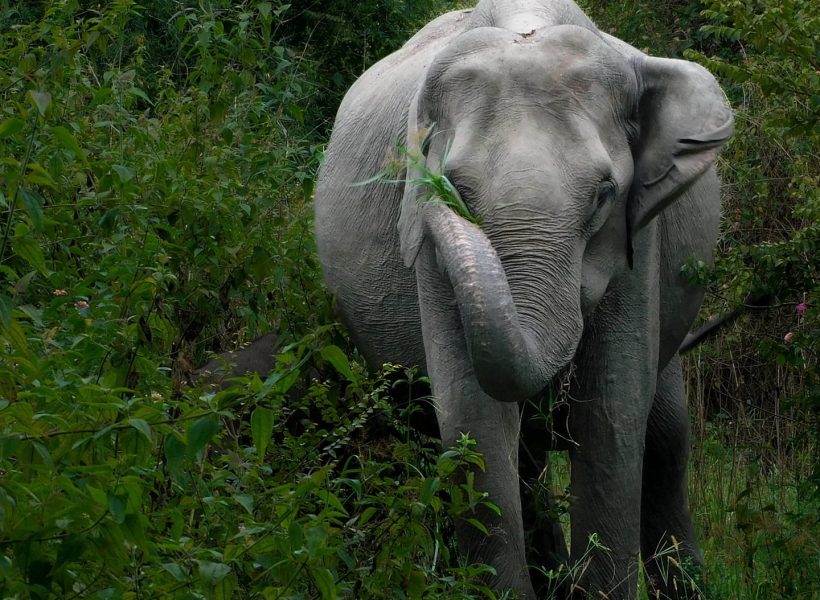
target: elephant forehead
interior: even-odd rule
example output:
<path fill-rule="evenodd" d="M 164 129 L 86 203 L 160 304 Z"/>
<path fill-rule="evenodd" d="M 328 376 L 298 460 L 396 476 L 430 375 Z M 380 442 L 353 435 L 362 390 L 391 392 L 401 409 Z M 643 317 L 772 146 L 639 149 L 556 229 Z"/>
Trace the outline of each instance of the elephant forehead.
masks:
<path fill-rule="evenodd" d="M 462 98 L 471 102 L 505 99 L 522 100 L 527 97 L 546 104 L 569 99 L 592 105 L 601 99 L 627 113 L 631 111 L 637 96 L 637 78 L 629 60 L 592 32 L 574 25 L 547 28 L 524 35 L 498 30 L 470 32 L 442 52 L 431 66 L 426 84 L 426 96 L 433 106 L 447 107 L 447 100 Z"/>

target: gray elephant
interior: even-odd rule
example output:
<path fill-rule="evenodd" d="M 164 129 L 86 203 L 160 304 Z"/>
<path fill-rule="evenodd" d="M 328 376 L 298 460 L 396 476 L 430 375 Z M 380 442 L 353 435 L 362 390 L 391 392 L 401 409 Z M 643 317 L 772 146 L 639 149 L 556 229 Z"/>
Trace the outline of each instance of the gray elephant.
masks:
<path fill-rule="evenodd" d="M 315 198 L 315 226 L 321 265 L 342 319 L 361 352 L 373 367 L 389 362 L 423 366 L 431 378 L 442 441 L 452 443 L 462 431 L 471 433 L 484 455 L 487 470 L 476 482 L 502 510 L 500 516 L 488 512 L 489 537 L 467 524 L 456 525 L 459 545 L 471 558 L 494 566 L 496 588 L 516 590 L 519 598 L 536 598 L 527 557 L 544 555 L 525 543 L 519 476 L 519 442 L 539 448 L 547 432 L 522 427 L 522 402 L 537 396 L 570 363 L 574 371 L 568 419 L 572 488 L 570 565 L 580 562 L 574 594 L 619 598 L 635 598 L 640 552 L 654 597 L 687 597 L 676 564 L 700 563 L 687 501 L 688 424 L 678 350 L 701 304 L 703 291 L 688 284 L 679 268 L 690 257 L 709 262 L 719 227 L 719 183 L 712 164 L 732 130 L 732 115 L 714 78 L 700 66 L 684 61 L 650 57 L 602 32 L 569 0 L 482 0 L 475 9 L 449 13 L 431 22 L 402 47 L 363 74 L 342 102 L 321 170 Z M 418 175 L 441 170 L 479 225 L 429 197 Z M 403 183 L 372 178 L 396 157 L 399 146 L 409 158 Z M 537 534 L 542 547 L 556 544 L 554 528 Z M 600 545 L 588 548 L 593 533 Z"/>

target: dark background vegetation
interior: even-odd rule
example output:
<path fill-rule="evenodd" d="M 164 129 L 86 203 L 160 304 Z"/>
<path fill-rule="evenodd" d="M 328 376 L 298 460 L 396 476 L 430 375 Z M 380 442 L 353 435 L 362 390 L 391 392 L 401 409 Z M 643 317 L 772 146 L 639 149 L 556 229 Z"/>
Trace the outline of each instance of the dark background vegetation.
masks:
<path fill-rule="evenodd" d="M 483 496 L 455 472 L 482 466 L 468 439 L 447 450 L 407 427 L 409 409 L 394 408 L 396 397 L 411 395 L 417 374 L 400 366 L 369 374 L 337 325 L 317 267 L 311 231 L 310 199 L 321 154 L 341 95 L 363 69 L 396 48 L 429 18 L 459 4 L 442 0 L 293 1 L 147 0 L 0 2 L 0 595 L 4 598 L 497 598 L 480 582 L 484 567 L 458 562 L 449 531 L 452 518 L 468 518 Z M 736 112 L 737 132 L 719 161 L 724 185 L 724 220 L 716 265 L 688 264 L 687 275 L 709 286 L 704 318 L 747 302 L 756 306 L 685 360 L 694 428 L 691 500 L 706 555 L 706 572 L 697 578 L 706 598 L 815 598 L 818 587 L 818 305 L 820 301 L 817 7 L 808 0 L 588 2 L 584 6 L 602 28 L 653 54 L 698 60 L 717 74 Z M 191 388 L 186 380 L 209 352 L 229 349 L 271 330 L 281 338 L 275 373 L 245 378 L 226 392 Z M 560 455 L 544 484 L 567 503 L 566 464 Z"/>

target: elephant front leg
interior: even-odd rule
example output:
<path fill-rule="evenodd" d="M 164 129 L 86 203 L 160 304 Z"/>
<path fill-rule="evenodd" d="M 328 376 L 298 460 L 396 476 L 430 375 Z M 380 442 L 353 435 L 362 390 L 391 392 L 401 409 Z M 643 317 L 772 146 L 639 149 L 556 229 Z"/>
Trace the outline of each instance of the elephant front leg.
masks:
<path fill-rule="evenodd" d="M 642 470 L 646 424 L 656 381 L 657 347 L 654 327 L 657 322 L 650 311 L 630 315 L 616 297 L 614 304 L 600 307 L 586 333 L 576 360 L 576 379 L 570 410 L 570 434 L 577 444 L 571 451 L 571 487 L 574 500 L 571 509 L 571 566 L 576 572 L 576 592 L 579 597 L 604 597 L 611 600 L 636 598 L 639 567 Z"/>
<path fill-rule="evenodd" d="M 512 589 L 520 600 L 536 600 L 527 570 L 518 475 L 518 445 L 520 426 L 519 408 L 516 403 L 499 402 L 482 391 L 470 364 L 458 311 L 449 284 L 438 277 L 433 249 L 428 246 L 418 257 L 417 272 L 426 358 L 442 440 L 445 447 L 454 444 L 464 432 L 477 441 L 477 450 L 483 454 L 485 469 L 475 474 L 474 489 L 488 493 L 488 500 L 500 508 L 500 515 L 484 506 L 478 509 L 479 515 L 468 514 L 455 523 L 457 541 L 463 556 L 470 561 L 490 565 L 496 572 L 489 583 L 498 591 Z M 488 536 L 465 520 L 475 516 L 487 527 Z"/>
<path fill-rule="evenodd" d="M 518 475 L 517 444 L 518 428 L 518 410 L 515 404 L 500 403 L 481 393 L 476 386 L 469 384 L 469 374 L 457 388 L 466 394 L 451 393 L 447 386 L 434 386 L 443 444 L 452 445 L 462 433 L 469 433 L 477 442 L 476 449 L 482 453 L 486 470 L 475 474 L 474 489 L 487 493 L 488 500 L 500 508 L 500 514 L 480 505 L 475 513 L 466 514 L 454 524 L 461 555 L 472 563 L 481 563 L 491 565 L 497 571 L 490 583 L 499 591 L 513 589 L 521 600 L 535 599 L 527 568 Z M 466 519 L 476 517 L 487 527 L 487 535 Z"/>

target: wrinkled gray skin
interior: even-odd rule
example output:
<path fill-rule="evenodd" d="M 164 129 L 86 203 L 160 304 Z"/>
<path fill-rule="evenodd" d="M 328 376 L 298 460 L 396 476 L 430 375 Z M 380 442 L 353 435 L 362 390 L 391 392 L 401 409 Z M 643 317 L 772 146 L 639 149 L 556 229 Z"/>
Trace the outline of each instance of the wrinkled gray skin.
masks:
<path fill-rule="evenodd" d="M 461 432 L 470 432 L 485 455 L 486 471 L 476 482 L 502 510 L 501 518 L 490 513 L 488 538 L 465 523 L 456 527 L 460 546 L 469 557 L 495 566 L 497 589 L 513 588 L 521 598 L 536 598 L 526 557 L 544 556 L 543 548 L 561 547 L 558 528 L 547 528 L 526 548 L 519 483 L 519 437 L 527 447 L 542 448 L 546 431 L 521 431 L 521 402 L 539 395 L 558 371 L 572 361 L 576 370 L 568 421 L 572 440 L 571 562 L 588 561 L 575 584 L 594 597 L 635 598 L 639 551 L 655 591 L 673 598 L 684 596 L 673 565 L 656 555 L 678 541 L 674 559 L 701 562 L 689 514 L 685 480 L 689 433 L 677 351 L 702 301 L 702 290 L 689 286 L 679 271 L 688 256 L 709 261 L 719 225 L 719 185 L 712 164 L 732 128 L 732 116 L 713 77 L 693 63 L 650 57 L 599 31 L 572 1 L 488 0 L 471 11 L 452 12 L 431 22 L 400 49 L 361 75 L 340 107 L 316 191 L 316 236 L 326 280 L 354 340 L 372 366 L 390 362 L 425 366 L 431 378 L 443 443 L 453 443 Z M 395 158 L 397 144 L 424 156 L 428 167 L 437 171 L 446 144 L 452 145 L 444 170 L 481 223 L 476 227 L 441 204 L 420 201 L 412 162 L 404 184 L 373 182 L 360 186 Z M 593 532 L 607 549 L 586 552 Z"/>

